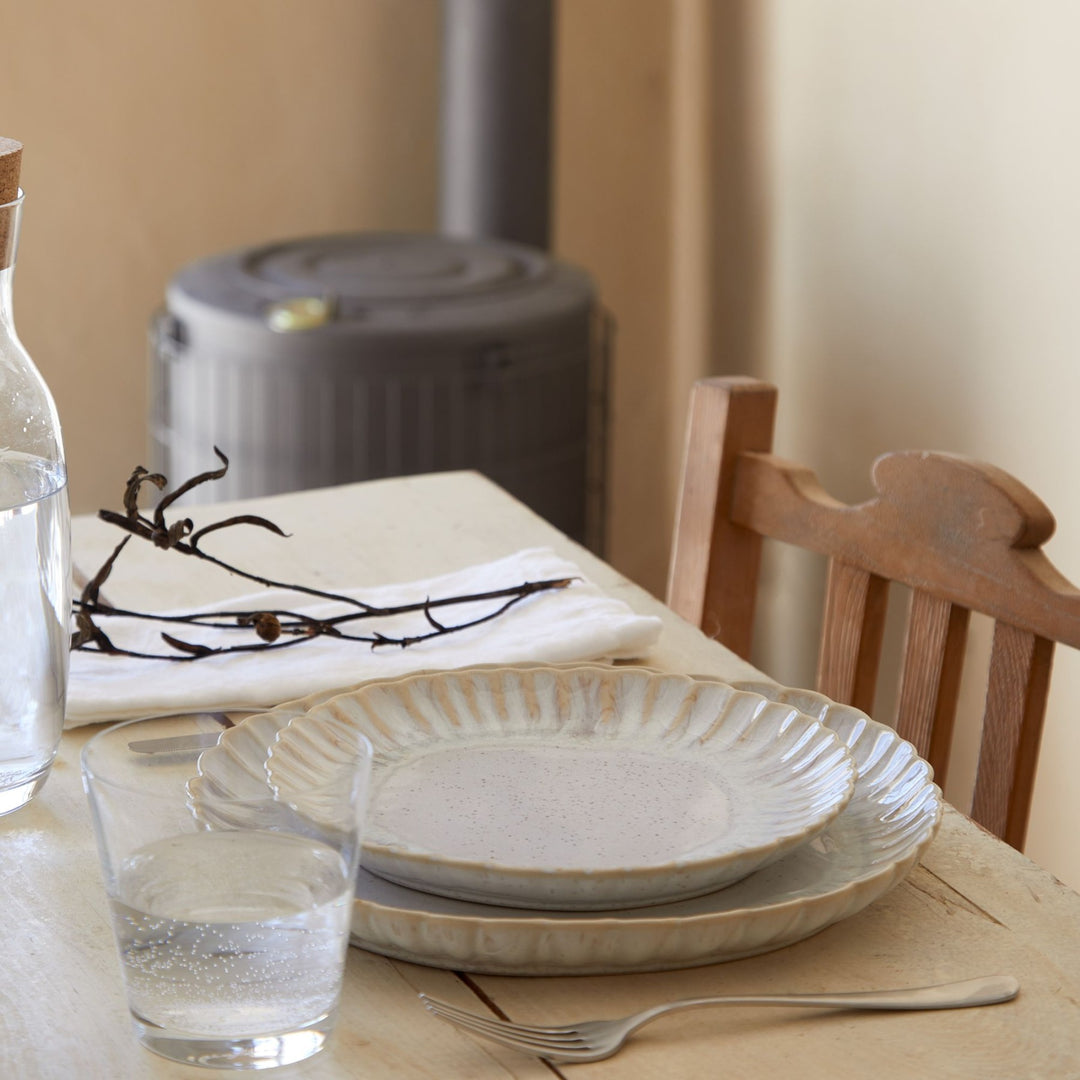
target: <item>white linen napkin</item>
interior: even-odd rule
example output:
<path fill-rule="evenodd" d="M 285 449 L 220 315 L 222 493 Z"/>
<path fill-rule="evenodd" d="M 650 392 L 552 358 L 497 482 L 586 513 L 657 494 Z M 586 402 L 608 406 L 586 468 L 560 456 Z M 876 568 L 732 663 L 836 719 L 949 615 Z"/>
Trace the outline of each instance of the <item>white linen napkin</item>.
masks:
<path fill-rule="evenodd" d="M 532 594 L 490 622 L 409 646 L 384 646 L 374 650 L 367 644 L 321 636 L 284 649 L 208 656 L 189 662 L 141 659 L 81 650 L 72 653 L 65 726 L 177 712 L 267 708 L 315 692 L 425 669 L 446 669 L 489 663 L 556 662 L 640 657 L 660 635 L 661 619 L 639 615 L 586 580 L 574 563 L 545 548 L 527 549 L 502 559 L 423 581 L 361 589 L 332 590 L 379 607 L 484 592 L 532 581 L 578 577 L 569 587 Z M 319 600 L 305 604 L 301 593 L 265 591 L 225 602 L 213 610 L 291 610 L 321 618 L 347 611 L 346 605 Z M 163 624 L 111 616 L 99 622 L 114 644 L 133 650 L 161 654 L 170 650 L 160 637 Z M 432 629 L 421 612 L 368 626 L 364 621 L 353 624 L 355 632 L 379 631 L 400 636 Z M 208 646 L 236 642 L 236 632 L 181 625 L 167 627 L 175 637 Z M 498 607 L 499 601 L 439 608 L 434 613 L 443 625 L 455 625 Z"/>

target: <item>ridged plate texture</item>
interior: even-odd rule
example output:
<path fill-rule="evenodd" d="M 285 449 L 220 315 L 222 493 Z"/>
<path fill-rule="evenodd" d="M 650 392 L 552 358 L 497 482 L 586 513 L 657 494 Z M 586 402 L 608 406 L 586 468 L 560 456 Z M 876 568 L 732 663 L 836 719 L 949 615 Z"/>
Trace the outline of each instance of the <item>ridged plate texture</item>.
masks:
<path fill-rule="evenodd" d="M 790 706 L 730 686 L 636 668 L 584 665 L 575 667 L 487 668 L 430 673 L 368 686 L 332 699 L 291 722 L 272 746 L 268 766 L 271 783 L 291 803 L 309 786 L 339 770 L 359 732 L 371 740 L 375 751 L 363 863 L 368 870 L 396 883 L 458 899 L 559 910 L 607 910 L 686 898 L 727 886 L 786 854 L 824 829 L 847 805 L 854 786 L 855 768 L 841 740 L 820 722 Z"/>
<path fill-rule="evenodd" d="M 850 803 L 820 835 L 773 864 L 724 889 L 680 902 L 605 912 L 563 912 L 510 908 L 452 899 L 400 886 L 360 869 L 352 925 L 354 943 L 370 951 L 429 966 L 505 975 L 566 975 L 668 970 L 730 960 L 787 947 L 859 912 L 903 881 L 935 836 L 942 814 L 942 798 L 929 765 L 894 731 L 850 707 L 837 704 L 817 694 L 761 682 L 733 686 L 786 703 L 817 718 L 845 743 L 856 767 L 856 783 Z M 324 693 L 251 717 L 226 733 L 219 746 L 202 754 L 200 783 L 236 795 L 265 789 L 269 748 L 291 719 L 305 714 L 331 696 Z"/>

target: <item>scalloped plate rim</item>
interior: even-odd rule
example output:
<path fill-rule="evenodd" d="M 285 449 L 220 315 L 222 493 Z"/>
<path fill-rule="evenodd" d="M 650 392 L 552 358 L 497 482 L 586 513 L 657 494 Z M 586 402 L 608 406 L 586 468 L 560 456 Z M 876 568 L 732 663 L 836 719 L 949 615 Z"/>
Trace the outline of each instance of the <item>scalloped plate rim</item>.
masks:
<path fill-rule="evenodd" d="M 945 806 L 929 765 L 893 730 L 852 707 L 833 702 L 817 692 L 784 686 L 766 678 L 731 680 L 707 672 L 686 677 L 764 691 L 776 700 L 789 693 L 815 700 L 830 715 L 855 717 L 863 727 L 861 738 L 886 736 L 898 747 L 906 747 L 923 770 L 920 822 L 887 863 L 869 865 L 834 885 L 819 884 L 801 894 L 757 901 L 736 908 L 665 914 L 662 908 L 644 914 L 584 912 L 574 916 L 476 904 L 466 913 L 424 910 L 423 905 L 441 899 L 403 888 L 410 906 L 373 900 L 362 870 L 353 907 L 352 944 L 388 957 L 439 968 L 497 975 L 534 976 L 593 975 L 671 970 L 733 960 L 788 947 L 854 915 L 892 890 L 909 874 L 938 832 Z M 248 720 L 280 720 L 271 741 L 291 717 L 344 692 L 387 678 L 317 693 L 250 717 L 225 733 L 219 745 L 202 756 L 217 754 Z M 827 834 L 862 801 L 857 782 L 855 797 Z M 583 666 L 574 664 L 519 664 L 524 668 Z M 680 942 L 673 941 L 673 930 L 687 930 Z M 749 948 L 738 945 L 748 934 L 754 939 Z M 763 874 L 783 868 L 782 860 Z M 369 882 L 385 884 L 368 874 Z M 475 665 L 490 669 L 506 665 Z"/>
<path fill-rule="evenodd" d="M 392 838 L 392 830 L 364 841 L 364 855 L 376 874 L 400 885 L 467 901 L 558 910 L 597 910 L 669 902 L 725 887 L 783 856 L 824 831 L 846 807 L 854 790 L 856 771 L 842 739 L 817 719 L 787 703 L 775 702 L 755 692 L 732 688 L 719 722 L 708 730 L 709 739 L 722 739 L 725 729 L 742 721 L 736 710 L 752 710 L 744 732 L 767 722 L 770 709 L 760 710 L 759 703 L 797 712 L 805 730 L 819 749 L 842 750 L 842 756 L 823 777 L 808 785 L 815 791 L 836 788 L 816 813 L 805 813 L 796 827 L 778 827 L 754 844 L 688 858 L 679 855 L 657 862 L 595 869 L 521 865 L 447 855 Z M 265 768 L 272 783 L 279 791 L 298 762 L 303 765 L 303 742 L 315 738 L 332 740 L 335 724 L 355 724 L 357 730 L 364 730 L 363 721 L 335 713 L 369 692 L 401 687 L 403 691 L 430 683 L 461 686 L 483 675 L 509 677 L 553 673 L 565 683 L 579 672 L 607 679 L 642 678 L 670 681 L 691 688 L 704 682 L 681 674 L 638 667 L 612 667 L 583 663 L 564 667 L 537 665 L 527 671 L 516 665 L 490 665 L 411 675 L 387 682 L 375 682 L 333 698 L 292 719 L 275 737 Z M 401 741 L 383 754 L 397 754 L 391 765 L 398 766 L 438 746 L 487 745 L 498 733 L 483 729 L 479 717 L 457 715 L 475 727 L 449 730 L 417 748 Z M 644 731 L 651 717 L 619 717 L 631 730 L 618 733 L 617 745 L 643 737 L 656 741 Z M 786 724 L 768 743 L 767 755 L 786 750 L 792 739 Z M 380 763 L 377 756 L 373 763 L 372 792 L 378 795 Z M 785 776 L 782 788 L 802 788 L 804 781 Z M 286 758 L 275 779 L 274 763 L 289 749 L 293 760 Z M 544 733 L 558 746 L 566 731 Z M 384 740 L 392 740 L 399 732 L 384 732 Z M 731 687 L 720 679 L 711 684 Z"/>

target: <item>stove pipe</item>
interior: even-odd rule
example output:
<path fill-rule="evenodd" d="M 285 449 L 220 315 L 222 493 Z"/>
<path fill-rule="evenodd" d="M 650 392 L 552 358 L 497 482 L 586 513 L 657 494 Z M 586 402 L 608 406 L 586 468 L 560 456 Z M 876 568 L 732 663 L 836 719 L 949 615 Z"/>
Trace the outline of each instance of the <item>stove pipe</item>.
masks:
<path fill-rule="evenodd" d="M 544 249 L 549 246 L 553 0 L 443 0 L 443 38 L 442 55 L 440 229 L 450 235 L 504 239 Z"/>

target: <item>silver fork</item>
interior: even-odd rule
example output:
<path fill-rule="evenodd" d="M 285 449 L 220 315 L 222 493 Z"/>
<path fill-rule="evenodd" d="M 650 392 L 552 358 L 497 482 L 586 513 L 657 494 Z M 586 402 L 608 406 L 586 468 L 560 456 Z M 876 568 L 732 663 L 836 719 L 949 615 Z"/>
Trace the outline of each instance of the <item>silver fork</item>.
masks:
<path fill-rule="evenodd" d="M 1018 981 L 1010 976 L 989 976 L 925 987 L 882 991 L 866 991 L 820 994 L 722 996 L 680 1000 L 656 1006 L 624 1018 L 588 1021 L 571 1025 L 546 1027 L 522 1025 L 474 1014 L 451 1004 L 419 994 L 424 1006 L 434 1015 L 468 1032 L 515 1049 L 555 1062 L 593 1062 L 612 1056 L 622 1047 L 633 1032 L 661 1015 L 676 1010 L 716 1005 L 760 1005 L 871 1010 L 923 1010 L 961 1008 L 999 1003 L 1013 999 L 1019 991 Z"/>

